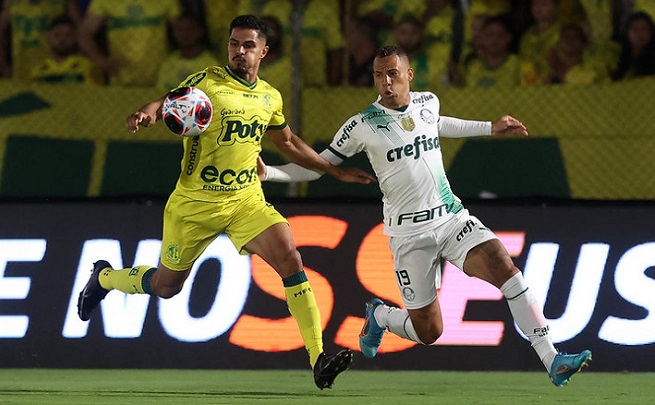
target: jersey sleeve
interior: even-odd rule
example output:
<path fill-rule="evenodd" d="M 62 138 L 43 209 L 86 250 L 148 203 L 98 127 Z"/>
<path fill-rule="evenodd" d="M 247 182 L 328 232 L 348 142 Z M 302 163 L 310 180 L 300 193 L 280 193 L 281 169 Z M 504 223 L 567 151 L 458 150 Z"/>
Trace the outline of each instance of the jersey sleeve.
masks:
<path fill-rule="evenodd" d="M 197 87 L 204 91 L 206 90 L 205 86 L 205 82 L 203 82 L 208 73 L 208 68 L 191 74 L 184 80 L 180 83 L 178 87 Z"/>
<path fill-rule="evenodd" d="M 283 100 L 280 92 L 275 89 L 271 93 L 270 100 L 271 106 L 273 110 L 268 126 L 269 129 L 280 130 L 287 126 L 286 120 L 283 111 Z"/>
<path fill-rule="evenodd" d="M 490 137 L 491 133 L 492 125 L 490 121 L 479 121 L 465 120 L 453 117 L 441 116 L 439 122 L 439 132 L 441 136 L 451 138 L 473 137 L 486 135 Z"/>
<path fill-rule="evenodd" d="M 363 131 L 365 131 L 365 126 L 362 122 L 358 114 L 347 120 L 339 129 L 327 149 L 343 160 L 344 160 L 360 152 L 364 149 L 363 136 Z"/>
<path fill-rule="evenodd" d="M 323 173 L 305 168 L 295 163 L 289 163 L 285 165 L 275 166 L 269 166 L 268 165 L 264 181 L 283 182 L 295 182 L 312 181 L 321 177 Z M 330 150 L 326 149 L 320 153 L 320 156 L 336 166 L 340 164 L 344 160 L 333 154 Z"/>

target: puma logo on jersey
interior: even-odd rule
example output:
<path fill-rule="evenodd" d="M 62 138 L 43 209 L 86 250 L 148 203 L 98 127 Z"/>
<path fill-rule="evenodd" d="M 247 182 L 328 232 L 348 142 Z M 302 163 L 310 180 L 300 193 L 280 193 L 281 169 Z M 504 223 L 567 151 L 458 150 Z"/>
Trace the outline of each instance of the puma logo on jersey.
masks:
<path fill-rule="evenodd" d="M 391 124 L 388 121 L 385 125 L 377 124 L 377 128 L 382 129 L 387 129 L 385 130 L 390 131 L 389 125 Z"/>

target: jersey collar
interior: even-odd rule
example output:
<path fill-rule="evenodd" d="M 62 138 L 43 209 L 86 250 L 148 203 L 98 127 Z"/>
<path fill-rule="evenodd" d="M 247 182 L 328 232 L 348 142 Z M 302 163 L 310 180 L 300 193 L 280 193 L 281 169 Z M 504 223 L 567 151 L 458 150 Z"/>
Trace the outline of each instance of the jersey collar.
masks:
<path fill-rule="evenodd" d="M 257 83 L 258 80 L 256 78 L 255 82 L 251 83 L 242 78 L 233 72 L 229 66 L 225 66 L 225 69 L 230 76 L 242 84 L 250 89 L 254 89 L 256 87 Z"/>

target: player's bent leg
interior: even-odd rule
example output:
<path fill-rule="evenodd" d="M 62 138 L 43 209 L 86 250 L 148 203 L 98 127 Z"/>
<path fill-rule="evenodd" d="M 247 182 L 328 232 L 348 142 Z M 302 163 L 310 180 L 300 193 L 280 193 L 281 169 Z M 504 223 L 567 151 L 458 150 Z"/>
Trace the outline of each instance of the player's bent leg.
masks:
<path fill-rule="evenodd" d="M 244 246 L 247 251 L 258 255 L 274 269 L 282 279 L 288 308 L 297 323 L 304 343 L 309 355 L 310 366 L 315 369 L 319 359 L 323 354 L 322 326 L 320 313 L 315 297 L 303 268 L 301 257 L 295 246 L 288 223 L 276 223 L 267 228 Z"/>
<path fill-rule="evenodd" d="M 297 250 L 288 223 L 276 223 L 267 228 L 247 243 L 245 244 L 244 249 L 248 252 L 259 255 L 265 261 L 283 278 L 290 276 L 303 270 L 302 260 L 300 254 Z"/>
<path fill-rule="evenodd" d="M 443 333 L 443 321 L 439 301 L 437 299 L 430 304 L 420 309 L 409 309 L 408 312 L 414 329 L 421 343 L 427 345 L 434 344 Z"/>
<path fill-rule="evenodd" d="M 518 327 L 529 340 L 533 348 L 545 367 L 551 380 L 555 386 L 560 387 L 568 383 L 573 375 L 578 372 L 591 361 L 592 354 L 589 350 L 585 350 L 579 354 L 571 354 L 559 353 L 555 348 L 550 337 L 548 323 L 538 302 L 530 290 L 521 273 L 514 265 L 509 255 L 499 240 L 490 240 L 475 247 L 468 253 L 464 266 L 464 270 L 467 274 L 484 280 L 494 285 L 500 289 L 507 301 L 511 313 Z"/>
<path fill-rule="evenodd" d="M 84 321 L 89 320 L 93 311 L 111 290 L 116 290 L 131 294 L 147 294 L 168 298 L 178 293 L 181 289 L 185 280 L 188 276 L 189 271 L 173 271 L 161 265 L 157 268 L 149 266 L 136 266 L 132 268 L 120 269 L 115 269 L 105 260 L 100 260 L 94 263 L 89 280 L 78 296 L 78 316 Z"/>
<path fill-rule="evenodd" d="M 368 358 L 374 357 L 377 353 L 386 330 L 400 337 L 422 344 L 428 345 L 433 343 L 443 334 L 443 322 L 439 302 L 435 299 L 431 304 L 419 309 L 403 309 L 385 305 L 379 298 L 374 298 L 365 304 L 365 321 L 359 338 L 360 348 L 364 356 Z"/>
<path fill-rule="evenodd" d="M 137 293 L 150 293 L 150 276 L 154 273 L 155 269 L 148 266 L 138 266 L 128 269 L 113 269 L 111 265 L 105 260 L 100 260 L 94 263 L 89 279 L 87 283 L 80 293 L 78 299 L 78 314 L 81 319 L 85 321 L 89 319 L 93 311 L 111 290 L 116 289 L 130 294 Z"/>
<path fill-rule="evenodd" d="M 503 284 L 514 275 L 520 271 L 514 264 L 508 252 L 498 239 L 490 239 L 474 247 L 467 253 L 462 270 L 469 276 L 478 278 L 487 282 L 500 289 Z"/>
<path fill-rule="evenodd" d="M 150 283 L 151 295 L 167 299 L 172 297 L 179 293 L 183 287 L 184 283 L 190 274 L 190 269 L 181 271 L 172 270 L 161 264 L 152 275 L 150 279 Z"/>

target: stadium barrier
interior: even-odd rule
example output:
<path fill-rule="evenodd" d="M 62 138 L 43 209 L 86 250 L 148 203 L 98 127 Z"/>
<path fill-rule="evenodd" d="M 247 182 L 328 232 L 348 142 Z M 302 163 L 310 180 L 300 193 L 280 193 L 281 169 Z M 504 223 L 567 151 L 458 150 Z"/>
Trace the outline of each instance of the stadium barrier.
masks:
<path fill-rule="evenodd" d="M 651 94 L 655 93 L 655 80 L 647 79 L 592 86 L 557 86 L 520 89 L 446 89 L 439 93 L 442 104 L 442 114 L 471 119 L 492 120 L 507 112 L 518 117 L 529 127 L 529 139 L 443 139 L 441 144 L 445 163 L 456 193 L 466 199 L 490 194 L 500 197 L 558 197 L 580 199 L 655 199 L 655 161 L 649 155 L 655 148 Z M 158 90 L 75 85 L 22 84 L 0 79 L 0 197 L 19 197 L 152 195 L 165 196 L 172 188 L 179 172 L 180 141 L 161 124 L 133 135 L 124 129 L 124 118 L 140 105 L 161 95 Z M 324 89 L 309 88 L 302 91 L 302 121 L 296 129 L 317 150 L 329 143 L 340 123 L 375 100 L 375 90 L 345 87 Z M 376 188 L 365 189 L 345 188 L 329 179 L 322 179 L 302 186 L 300 195 L 315 197 L 354 195 L 376 197 L 380 194 Z M 264 158 L 271 163 L 285 161 L 265 142 Z M 265 185 L 269 196 L 286 196 L 287 188 L 279 185 Z M 366 168 L 365 158 L 354 162 Z"/>
<path fill-rule="evenodd" d="M 240 256 L 224 235 L 218 238 L 198 260 L 182 292 L 170 300 L 111 292 L 88 323 L 78 320 L 75 303 L 95 260 L 106 259 L 117 268 L 139 264 L 157 265 L 160 248 L 161 219 L 164 200 L 100 201 L 60 201 L 48 204 L 25 201 L 0 203 L 0 367 L 127 368 L 305 368 L 307 359 L 297 328 L 284 303 L 284 293 L 278 276 L 257 257 Z M 655 237 L 650 226 L 655 222 L 655 206 L 651 203 L 524 203 L 492 201 L 470 201 L 466 206 L 496 232 L 524 274 L 550 321 L 551 333 L 560 350 L 572 352 L 590 348 L 594 353 L 593 371 L 655 371 L 652 359 L 655 353 Z M 326 349 L 331 352 L 340 347 L 358 348 L 358 334 L 363 323 L 364 302 L 376 295 L 388 302 L 400 304 L 386 237 L 382 233 L 380 203 L 345 200 L 341 202 L 282 200 L 275 206 L 288 217 L 321 311 Z M 434 347 L 425 347 L 387 334 L 377 357 L 373 361 L 357 356 L 354 369 L 518 370 L 542 370 L 536 355 L 517 331 L 500 292 L 484 282 L 470 278 L 451 265 L 444 266 L 440 296 L 446 331 Z"/>

